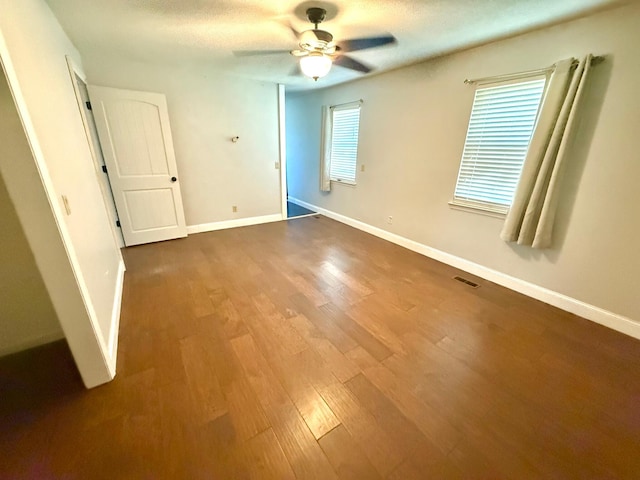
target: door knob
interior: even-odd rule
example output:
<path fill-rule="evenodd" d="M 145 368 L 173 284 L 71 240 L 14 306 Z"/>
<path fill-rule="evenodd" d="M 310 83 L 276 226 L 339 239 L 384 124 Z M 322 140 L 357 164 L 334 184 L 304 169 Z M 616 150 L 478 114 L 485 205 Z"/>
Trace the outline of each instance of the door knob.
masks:
<path fill-rule="evenodd" d="M 174 176 L 172 177 L 171 178 L 171 182 L 176 182 L 177 180 L 178 179 Z"/>

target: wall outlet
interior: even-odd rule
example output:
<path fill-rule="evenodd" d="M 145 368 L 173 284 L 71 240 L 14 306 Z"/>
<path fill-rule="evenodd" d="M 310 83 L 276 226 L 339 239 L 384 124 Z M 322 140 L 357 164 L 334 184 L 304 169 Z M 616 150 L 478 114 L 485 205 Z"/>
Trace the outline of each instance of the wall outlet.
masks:
<path fill-rule="evenodd" d="M 393 222 L 393 218 L 392 216 L 388 216 L 387 218 L 387 222 L 388 224 L 392 224 Z"/>
<path fill-rule="evenodd" d="M 365 166 L 363 163 L 361 166 L 361 172 L 364 172 L 365 170 Z"/>
<path fill-rule="evenodd" d="M 232 212 L 235 212 L 233 213 L 237 212 L 237 206 L 233 205 L 235 206 L 232 206 Z"/>
<path fill-rule="evenodd" d="M 280 164 L 279 162 L 275 162 L 274 167 L 275 165 L 275 169 L 279 169 L 280 168 Z"/>

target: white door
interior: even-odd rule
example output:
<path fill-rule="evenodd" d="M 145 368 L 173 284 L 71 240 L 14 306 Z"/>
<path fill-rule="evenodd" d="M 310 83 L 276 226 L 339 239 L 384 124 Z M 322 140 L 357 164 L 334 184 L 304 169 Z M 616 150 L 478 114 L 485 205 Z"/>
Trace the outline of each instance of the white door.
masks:
<path fill-rule="evenodd" d="M 90 85 L 89 90 L 92 107 L 125 243 L 128 246 L 183 237 L 187 235 L 186 226 L 165 95 L 157 93 L 124 90 Z"/>

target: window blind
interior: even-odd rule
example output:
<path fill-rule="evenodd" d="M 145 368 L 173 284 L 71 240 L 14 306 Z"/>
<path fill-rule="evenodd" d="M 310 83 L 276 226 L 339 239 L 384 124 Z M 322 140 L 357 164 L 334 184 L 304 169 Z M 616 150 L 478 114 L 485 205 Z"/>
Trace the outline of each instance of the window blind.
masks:
<path fill-rule="evenodd" d="M 503 85 L 477 89 L 475 96 L 453 201 L 483 204 L 492 210 L 506 212 L 511 204 L 517 186 L 536 121 L 547 78 L 536 78 Z"/>
<path fill-rule="evenodd" d="M 360 103 L 342 107 L 331 107 L 332 121 L 330 177 L 331 180 L 346 183 L 355 184 L 356 180 L 356 167 L 360 113 Z"/>

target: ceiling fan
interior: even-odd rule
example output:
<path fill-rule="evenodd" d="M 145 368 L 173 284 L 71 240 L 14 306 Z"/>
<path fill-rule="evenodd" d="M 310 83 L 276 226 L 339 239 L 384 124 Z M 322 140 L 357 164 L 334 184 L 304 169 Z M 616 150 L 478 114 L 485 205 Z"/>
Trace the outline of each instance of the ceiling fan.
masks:
<path fill-rule="evenodd" d="M 241 51 L 233 52 L 238 56 L 255 55 L 287 52 L 300 59 L 300 69 L 304 75 L 316 80 L 328 74 L 333 64 L 346 68 L 364 73 L 368 73 L 374 69 L 344 54 L 344 52 L 358 51 L 395 43 L 395 37 L 389 34 L 374 37 L 360 38 L 341 41 L 339 46 L 335 41 L 332 34 L 327 31 L 319 29 L 318 25 L 324 21 L 327 11 L 323 8 L 313 7 L 306 10 L 307 19 L 314 25 L 314 29 L 298 32 L 291 25 L 290 28 L 299 40 L 299 48 L 290 51 L 284 50 L 260 51 Z"/>

